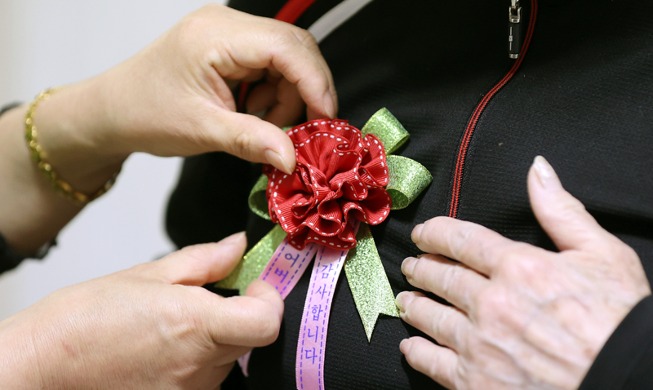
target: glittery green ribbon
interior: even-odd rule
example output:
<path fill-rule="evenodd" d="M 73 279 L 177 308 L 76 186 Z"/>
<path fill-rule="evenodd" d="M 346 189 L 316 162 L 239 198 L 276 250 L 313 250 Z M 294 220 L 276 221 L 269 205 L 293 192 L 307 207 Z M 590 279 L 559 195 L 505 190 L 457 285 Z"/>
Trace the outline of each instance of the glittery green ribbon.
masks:
<path fill-rule="evenodd" d="M 357 246 L 349 252 L 344 267 L 350 289 L 363 324 L 368 341 L 370 341 L 378 316 L 382 314 L 399 318 L 399 312 L 395 304 L 395 298 L 368 225 L 361 223 L 357 235 Z"/>
<path fill-rule="evenodd" d="M 357 236 L 357 247 L 349 251 L 344 267 L 348 282 L 368 339 L 370 341 L 379 314 L 398 317 L 399 313 L 396 307 L 394 295 L 369 228 L 366 224 L 361 224 Z M 432 177 L 427 169 L 419 163 L 408 158 L 390 155 L 407 141 L 409 134 L 395 117 L 387 109 L 383 108 L 374 114 L 361 130 L 362 134 L 372 134 L 378 137 L 385 147 L 389 172 L 389 183 L 386 189 L 391 198 L 393 210 L 406 208 L 430 184 Z M 248 285 L 259 276 L 279 245 L 287 234 L 277 225 L 247 253 L 234 271 L 225 279 L 217 283 L 218 288 L 239 289 L 242 294 Z M 269 216 L 266 197 L 267 177 L 263 174 L 253 187 L 248 200 L 250 208 L 255 214 L 269 220 Z"/>
<path fill-rule="evenodd" d="M 262 272 L 277 248 L 286 236 L 285 232 L 278 224 L 255 245 L 248 251 L 237 266 L 228 277 L 216 283 L 216 287 L 227 289 L 238 289 L 242 296 L 249 284 L 259 277 Z"/>
<path fill-rule="evenodd" d="M 268 210 L 268 205 L 266 196 L 266 192 L 268 181 L 267 175 L 261 175 L 253 187 L 251 191 L 248 199 L 248 203 L 250 208 L 252 212 L 261 217 L 268 220 L 271 220 Z"/>
<path fill-rule="evenodd" d="M 379 138 L 383 144 L 387 155 L 391 154 L 404 144 L 409 139 L 409 134 L 400 122 L 385 108 L 381 108 L 366 123 L 360 131 L 365 135 L 372 134 Z"/>
<path fill-rule="evenodd" d="M 389 170 L 389 183 L 386 189 L 392 200 L 391 210 L 398 210 L 407 207 L 421 192 L 425 188 L 430 184 L 432 177 L 429 171 L 422 165 L 414 160 L 399 156 L 390 155 L 386 157 Z"/>

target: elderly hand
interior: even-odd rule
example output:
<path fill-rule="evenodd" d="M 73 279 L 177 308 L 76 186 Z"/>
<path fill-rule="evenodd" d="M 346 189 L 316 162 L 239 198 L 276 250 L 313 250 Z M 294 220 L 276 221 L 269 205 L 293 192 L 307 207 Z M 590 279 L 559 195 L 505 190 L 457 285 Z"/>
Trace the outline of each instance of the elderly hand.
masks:
<path fill-rule="evenodd" d="M 434 339 L 438 344 L 420 337 L 413 337 L 402 342 L 400 348 L 410 365 L 448 388 L 553 388 L 570 389 L 578 386 L 605 342 L 629 311 L 651 291 L 639 259 L 632 249 L 600 227 L 579 202 L 563 189 L 553 169 L 543 158 L 537 157 L 529 173 L 528 186 L 532 208 L 540 224 L 559 249 L 558 253 L 510 240 L 479 225 L 443 217 L 435 218 L 415 227 L 411 238 L 425 254 L 415 258 L 407 258 L 401 266 L 410 284 L 446 299 L 454 306 L 446 306 L 414 292 L 401 292 L 397 298 L 402 318 Z"/>
<path fill-rule="evenodd" d="M 218 243 L 188 247 L 157 261 L 61 290 L 26 310 L 0 323 L 0 382 L 2 388 L 39 388 L 58 389 L 91 388 L 139 389 L 150 388 L 214 388 L 225 378 L 236 359 L 253 347 L 267 345 L 277 338 L 283 310 L 283 302 L 274 288 L 262 282 L 252 285 L 245 296 L 223 298 L 199 286 L 220 279 L 227 275 L 240 258 L 245 248 L 244 234 L 237 234 Z"/>

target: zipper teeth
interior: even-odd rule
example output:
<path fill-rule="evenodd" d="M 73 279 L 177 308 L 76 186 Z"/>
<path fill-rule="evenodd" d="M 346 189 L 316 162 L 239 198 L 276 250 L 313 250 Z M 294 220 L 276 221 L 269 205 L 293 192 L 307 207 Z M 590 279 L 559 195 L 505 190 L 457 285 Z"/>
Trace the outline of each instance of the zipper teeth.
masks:
<path fill-rule="evenodd" d="M 481 115 L 482 115 L 490 101 L 514 76 L 521 65 L 529 47 L 533 33 L 537 14 L 537 0 L 531 0 L 531 9 L 528 28 L 518 59 L 516 59 L 513 65 L 504 77 L 485 95 L 472 114 L 463 134 L 457 157 L 453 180 L 451 200 L 449 210 L 449 217 L 457 218 L 464 167 L 469 145 Z"/>

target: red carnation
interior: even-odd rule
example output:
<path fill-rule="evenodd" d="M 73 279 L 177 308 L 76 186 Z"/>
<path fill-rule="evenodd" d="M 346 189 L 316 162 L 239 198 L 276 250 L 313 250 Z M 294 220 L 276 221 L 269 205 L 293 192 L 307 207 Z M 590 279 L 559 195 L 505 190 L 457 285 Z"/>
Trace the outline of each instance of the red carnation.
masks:
<path fill-rule="evenodd" d="M 377 137 L 370 134 L 363 136 L 360 130 L 339 119 L 333 120 L 314 120 L 292 128 L 287 133 L 295 145 L 297 165 L 294 174 L 288 175 L 270 166 L 266 166 L 264 171 L 268 178 L 268 207 L 273 222 L 278 223 L 288 235 L 288 240 L 294 247 L 301 249 L 308 243 L 314 242 L 321 245 L 337 248 L 350 249 L 356 246 L 355 232 L 360 221 L 374 226 L 384 221 L 390 211 L 391 201 L 385 189 L 389 178 L 384 147 Z"/>

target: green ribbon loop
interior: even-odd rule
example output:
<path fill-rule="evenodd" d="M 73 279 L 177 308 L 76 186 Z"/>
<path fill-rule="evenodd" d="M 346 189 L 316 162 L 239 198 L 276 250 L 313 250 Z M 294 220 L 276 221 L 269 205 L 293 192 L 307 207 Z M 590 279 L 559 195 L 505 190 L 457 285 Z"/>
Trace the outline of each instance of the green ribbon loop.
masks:
<path fill-rule="evenodd" d="M 264 269 L 278 247 L 287 235 L 279 225 L 275 225 L 273 229 L 248 251 L 237 266 L 228 277 L 216 283 L 216 287 L 227 289 L 238 289 L 241 295 L 244 295 L 246 289 L 250 283 L 257 279 Z"/>
<path fill-rule="evenodd" d="M 252 212 L 261 217 L 268 220 L 271 220 L 268 210 L 268 205 L 267 201 L 266 194 L 268 179 L 266 175 L 261 175 L 250 192 L 249 196 L 248 201 L 249 206 Z"/>
<path fill-rule="evenodd" d="M 383 314 L 399 318 L 399 312 L 395 304 L 395 298 L 371 233 L 367 224 L 361 224 L 357 236 L 357 246 L 349 251 L 344 267 L 350 289 L 360 316 L 369 342 L 379 315 Z"/>
<path fill-rule="evenodd" d="M 409 139 L 409 133 L 397 119 L 386 108 L 382 108 L 375 113 L 367 122 L 361 130 L 364 135 L 372 134 L 378 137 L 383 144 L 387 155 L 391 154 L 404 144 Z"/>
<path fill-rule="evenodd" d="M 392 200 L 392 210 L 398 210 L 406 207 L 415 200 L 418 195 L 429 185 L 432 180 L 432 176 L 428 170 L 422 165 L 414 160 L 399 156 L 390 155 L 386 157 L 389 170 L 389 183 L 386 189 Z"/>

